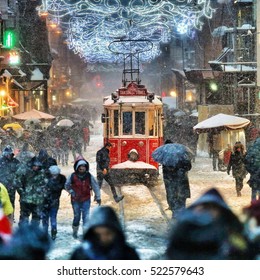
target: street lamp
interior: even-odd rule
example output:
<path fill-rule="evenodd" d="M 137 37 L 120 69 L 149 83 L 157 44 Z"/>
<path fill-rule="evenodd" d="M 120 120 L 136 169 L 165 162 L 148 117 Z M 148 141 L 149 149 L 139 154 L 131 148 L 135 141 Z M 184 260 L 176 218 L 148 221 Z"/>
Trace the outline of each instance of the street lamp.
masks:
<path fill-rule="evenodd" d="M 216 92 L 218 91 L 218 86 L 216 82 L 211 81 L 209 84 L 209 87 L 211 91 Z"/>
<path fill-rule="evenodd" d="M 1 97 L 4 97 L 6 93 L 5 89 L 0 89 L 0 93 Z"/>
<path fill-rule="evenodd" d="M 174 90 L 173 89 L 170 93 L 170 96 L 174 98 L 175 98 L 175 108 L 177 109 L 178 106 L 177 99 L 178 96 L 176 91 Z"/>

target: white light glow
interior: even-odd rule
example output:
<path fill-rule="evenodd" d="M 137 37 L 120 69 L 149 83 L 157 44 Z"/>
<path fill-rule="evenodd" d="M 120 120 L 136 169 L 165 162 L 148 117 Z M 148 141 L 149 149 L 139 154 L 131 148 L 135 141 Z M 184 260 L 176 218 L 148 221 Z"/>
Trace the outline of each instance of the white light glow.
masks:
<path fill-rule="evenodd" d="M 203 19 L 212 17 L 214 10 L 210 4 L 211 0 L 177 0 L 173 1 L 167 0 L 163 1 L 159 0 L 75 0 L 71 1 L 67 0 L 44 0 L 41 9 L 42 12 L 45 8 L 51 18 L 58 19 L 60 26 L 67 37 L 68 47 L 85 60 L 91 63 L 104 62 L 118 63 L 123 60 L 123 56 L 111 52 L 108 47 L 111 42 L 118 39 L 145 40 L 150 40 L 153 44 L 153 48 L 147 52 L 140 55 L 140 61 L 150 61 L 160 54 L 160 43 L 166 43 L 170 41 L 172 37 L 179 33 L 190 35 L 192 30 L 197 29 L 201 30 L 203 23 Z M 118 51 L 122 53 L 123 49 Z"/>

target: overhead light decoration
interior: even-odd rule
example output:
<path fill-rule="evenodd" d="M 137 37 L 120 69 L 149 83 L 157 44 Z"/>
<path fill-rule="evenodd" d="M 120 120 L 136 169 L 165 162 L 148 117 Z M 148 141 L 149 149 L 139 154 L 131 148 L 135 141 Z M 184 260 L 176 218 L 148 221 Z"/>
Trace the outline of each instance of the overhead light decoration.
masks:
<path fill-rule="evenodd" d="M 119 63 L 123 61 L 123 50 L 119 50 L 118 54 L 112 53 L 108 47 L 112 41 L 125 39 L 130 40 L 149 40 L 153 42 L 153 48 L 146 53 L 140 54 L 140 61 L 150 61 L 160 54 L 160 44 L 170 42 L 171 38 L 179 34 L 191 35 L 194 29 L 201 30 L 203 25 L 205 18 L 211 19 L 215 10 L 211 7 L 211 0 L 108 0 L 43 0 L 40 8 L 41 12 L 47 11 L 50 17 L 58 19 L 60 25 L 67 37 L 68 47 L 85 60 L 90 63 L 101 63 L 105 62 L 114 63 Z"/>

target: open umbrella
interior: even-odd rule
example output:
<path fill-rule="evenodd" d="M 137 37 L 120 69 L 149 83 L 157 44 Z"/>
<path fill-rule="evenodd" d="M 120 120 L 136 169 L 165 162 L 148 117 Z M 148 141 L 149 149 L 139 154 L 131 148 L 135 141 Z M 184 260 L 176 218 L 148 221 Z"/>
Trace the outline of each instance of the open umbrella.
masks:
<path fill-rule="evenodd" d="M 12 128 L 14 130 L 19 130 L 23 129 L 21 125 L 18 123 L 14 122 L 14 123 L 5 124 L 3 127 L 4 130 L 5 128 L 5 130 L 9 128 Z"/>
<path fill-rule="evenodd" d="M 176 167 L 180 162 L 189 161 L 192 159 L 193 155 L 192 151 L 187 147 L 184 145 L 177 143 L 173 143 L 169 144 L 166 144 L 159 147 L 152 153 L 152 158 L 157 162 L 162 164 L 163 165 L 169 166 Z"/>
<path fill-rule="evenodd" d="M 69 127 L 73 126 L 74 122 L 73 122 L 69 119 L 63 119 L 59 121 L 56 125 L 60 127 Z"/>
<path fill-rule="evenodd" d="M 41 119 L 50 120 L 55 119 L 55 116 L 49 114 L 33 109 L 30 111 L 29 111 L 19 114 L 12 116 L 15 119 L 24 120 L 33 119 L 31 118 L 38 119 L 43 120 Z"/>

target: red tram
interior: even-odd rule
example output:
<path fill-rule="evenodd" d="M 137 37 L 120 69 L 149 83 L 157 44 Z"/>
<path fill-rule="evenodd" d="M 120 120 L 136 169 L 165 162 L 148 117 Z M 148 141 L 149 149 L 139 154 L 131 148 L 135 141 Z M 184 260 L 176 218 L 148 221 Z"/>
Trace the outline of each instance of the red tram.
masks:
<path fill-rule="evenodd" d="M 158 175 L 158 163 L 152 159 L 151 154 L 156 148 L 162 144 L 163 138 L 163 128 L 162 123 L 163 105 L 160 97 L 148 92 L 145 87 L 134 82 L 131 82 L 125 87 L 120 88 L 109 96 L 104 98 L 104 114 L 102 115 L 104 124 L 103 133 L 104 131 L 104 142 L 110 142 L 113 146 L 110 152 L 110 156 L 111 172 L 114 178 L 117 183 L 152 183 Z M 132 152 L 135 156 L 131 157 Z"/>
<path fill-rule="evenodd" d="M 153 185 L 158 177 L 158 163 L 154 161 L 151 155 L 154 150 L 163 143 L 163 126 L 162 122 L 163 110 L 163 104 L 160 96 L 158 96 L 148 91 L 145 86 L 140 84 L 139 76 L 135 81 L 133 79 L 127 80 L 124 75 L 123 86 L 109 96 L 104 97 L 103 104 L 104 112 L 102 115 L 104 143 L 108 142 L 112 143 L 113 147 L 110 151 L 110 160 L 111 174 L 114 180 L 117 185 L 130 183 L 131 184 L 141 183 L 147 185 Z M 124 74 L 133 72 L 133 68 L 129 69 L 124 69 Z M 136 73 L 139 75 L 139 69 Z"/>

